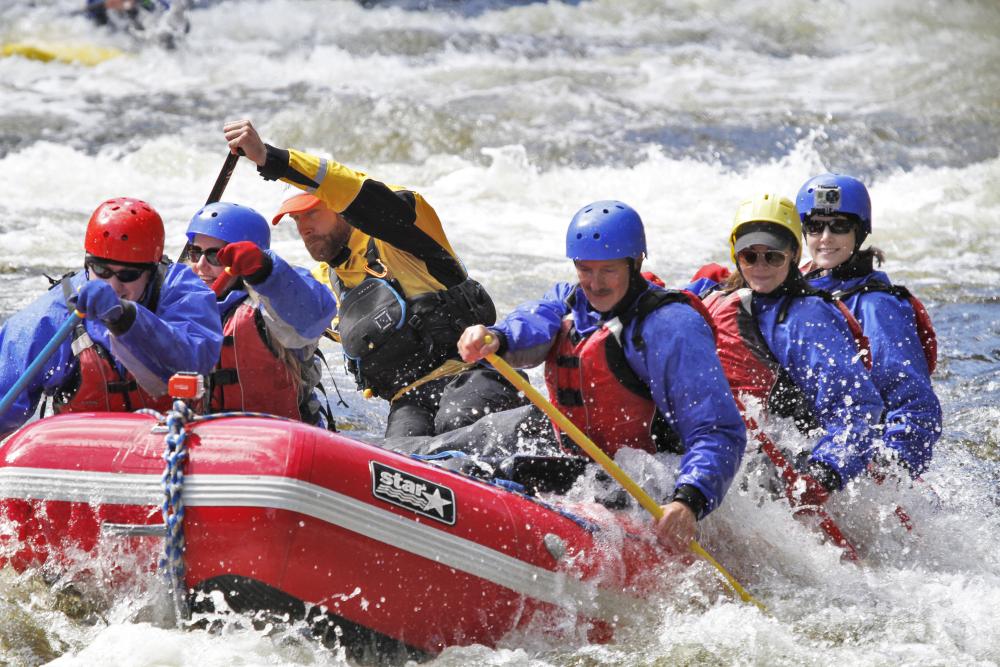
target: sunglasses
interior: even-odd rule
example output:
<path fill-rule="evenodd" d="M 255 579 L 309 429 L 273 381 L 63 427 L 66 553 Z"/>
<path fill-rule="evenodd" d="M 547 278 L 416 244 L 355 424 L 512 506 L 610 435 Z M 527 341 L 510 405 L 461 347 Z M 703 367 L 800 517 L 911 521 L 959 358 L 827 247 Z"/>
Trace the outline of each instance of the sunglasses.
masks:
<path fill-rule="evenodd" d="M 760 252 L 748 249 L 744 249 L 737 253 L 737 257 L 741 265 L 748 266 L 755 265 L 762 257 L 770 267 L 779 267 L 784 264 L 788 256 L 785 252 L 774 250 L 769 250 Z"/>
<path fill-rule="evenodd" d="M 197 264 L 203 256 L 210 265 L 217 267 L 223 266 L 221 262 L 218 258 L 218 253 L 221 248 L 215 248 L 203 249 L 196 245 L 189 245 L 187 254 L 192 264 Z"/>
<path fill-rule="evenodd" d="M 824 228 L 829 228 L 832 234 L 839 235 L 849 234 L 854 228 L 854 224 L 851 220 L 840 218 L 829 220 L 817 220 L 813 219 L 806 221 L 803 225 L 803 229 L 807 235 L 822 235 Z"/>
<path fill-rule="evenodd" d="M 124 268 L 116 270 L 101 262 L 91 260 L 86 263 L 87 268 L 97 277 L 104 280 L 110 279 L 112 276 L 117 277 L 120 282 L 125 283 L 130 283 L 137 280 L 150 270 L 149 268 Z"/>

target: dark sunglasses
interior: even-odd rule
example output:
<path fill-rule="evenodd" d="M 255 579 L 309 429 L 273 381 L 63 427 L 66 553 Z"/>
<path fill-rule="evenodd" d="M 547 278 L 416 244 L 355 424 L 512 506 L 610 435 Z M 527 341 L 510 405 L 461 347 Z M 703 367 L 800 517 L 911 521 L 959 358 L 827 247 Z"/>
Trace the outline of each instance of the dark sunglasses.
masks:
<path fill-rule="evenodd" d="M 767 264 L 773 267 L 779 267 L 783 265 L 787 257 L 787 253 L 776 250 L 769 250 L 760 252 L 748 249 L 744 249 L 737 253 L 737 257 L 740 263 L 745 266 L 751 266 L 756 264 L 759 259 L 763 258 Z"/>
<path fill-rule="evenodd" d="M 808 235 L 821 235 L 827 226 L 834 235 L 842 235 L 850 233 L 854 227 L 853 221 L 841 218 L 830 220 L 809 220 L 803 223 L 804 232 Z"/>
<path fill-rule="evenodd" d="M 221 248 L 215 248 L 203 249 L 196 245 L 188 245 L 188 256 L 192 264 L 197 264 L 203 256 L 210 265 L 217 267 L 222 266 L 221 262 L 218 258 L 218 253 Z"/>
<path fill-rule="evenodd" d="M 108 280 L 113 276 L 123 283 L 130 283 L 137 280 L 150 270 L 149 268 L 124 268 L 115 270 L 111 268 L 106 264 L 93 260 L 86 262 L 87 269 L 100 279 Z"/>

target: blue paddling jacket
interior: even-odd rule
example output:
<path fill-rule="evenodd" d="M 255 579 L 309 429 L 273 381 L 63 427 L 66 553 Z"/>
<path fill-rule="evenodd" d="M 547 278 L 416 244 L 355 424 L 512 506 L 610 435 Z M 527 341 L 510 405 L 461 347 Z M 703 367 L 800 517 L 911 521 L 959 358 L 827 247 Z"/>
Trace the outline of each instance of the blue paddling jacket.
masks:
<path fill-rule="evenodd" d="M 172 264 L 162 269 L 162 282 L 151 280 L 150 286 L 135 307 L 135 320 L 122 334 L 112 334 L 104 323 L 95 318 L 86 318 L 83 323 L 91 340 L 109 353 L 119 371 L 131 373 L 140 387 L 152 396 L 163 396 L 170 376 L 179 371 L 192 371 L 207 375 L 218 360 L 222 341 L 221 326 L 213 292 L 184 264 Z M 57 286 L 8 319 L 0 329 L 0 392 L 6 393 L 17 381 L 70 315 L 63 290 Z M 79 365 L 73 352 L 71 339 L 67 338 L 0 419 L 0 436 L 6 436 L 18 428 L 33 414 L 42 395 L 51 395 L 76 381 Z M 88 279 L 83 271 L 66 278 L 76 292 Z M 145 305 L 155 303 L 152 311 Z"/>
<path fill-rule="evenodd" d="M 620 336 L 626 362 L 639 381 L 649 389 L 653 402 L 679 438 L 683 452 L 675 485 L 677 490 L 686 485 L 694 486 L 706 500 L 702 516 L 719 506 L 738 469 L 746 444 L 746 431 L 717 356 L 712 330 L 700 313 L 689 305 L 675 302 L 665 304 L 642 317 L 628 320 Z M 502 355 L 515 367 L 531 367 L 544 362 L 559 335 L 564 318 L 572 312 L 575 332 L 584 338 L 600 330 L 605 322 L 601 314 L 591 307 L 583 291 L 576 284 L 558 283 L 539 300 L 522 304 L 492 328 L 500 335 Z M 638 289 L 640 294 L 656 288 L 648 285 Z M 640 350 L 634 343 L 641 338 Z"/>
<path fill-rule="evenodd" d="M 768 355 L 777 374 L 786 374 L 799 394 L 797 398 L 823 431 L 808 460 L 825 464 L 837 473 L 840 489 L 848 481 L 863 471 L 871 458 L 884 406 L 878 391 L 868 375 L 847 322 L 838 308 L 820 296 L 793 294 L 782 288 L 767 296 L 746 289 L 752 313 L 747 313 L 737 294 L 724 295 L 715 303 L 707 304 L 719 329 L 720 357 L 731 382 L 745 372 L 745 368 L 732 368 L 733 364 L 744 364 L 752 359 L 743 350 L 724 349 L 738 340 L 757 355 Z M 687 288 L 705 298 L 717 292 L 719 285 L 710 279 L 701 279 Z M 722 308 L 741 308 L 734 318 Z M 759 340 L 767 350 L 756 350 Z M 768 405 L 769 411 L 774 412 L 780 406 Z M 740 394 L 739 381 L 732 390 Z M 769 396 L 757 396 L 770 403 Z"/>
<path fill-rule="evenodd" d="M 309 270 L 289 264 L 271 249 L 263 251 L 271 260 L 272 270 L 264 280 L 249 287 L 255 294 L 258 308 L 262 313 L 269 333 L 286 349 L 297 351 L 301 360 L 304 354 L 310 354 L 336 313 L 337 308 L 335 299 L 329 289 L 314 278 Z M 250 295 L 245 287 L 231 290 L 217 304 L 219 317 L 223 320 Z"/>
<path fill-rule="evenodd" d="M 893 285 L 888 276 L 880 271 L 871 271 L 852 277 L 837 269 L 826 275 L 810 274 L 806 277 L 812 286 L 826 291 L 841 299 L 860 323 L 870 344 L 872 359 L 871 377 L 885 404 L 883 442 L 895 452 L 914 477 L 927 469 L 932 457 L 934 444 L 941 435 L 942 416 L 940 404 L 932 388 L 928 362 L 918 334 L 914 309 L 907 300 L 880 289 L 860 290 L 861 286 L 877 287 Z"/>

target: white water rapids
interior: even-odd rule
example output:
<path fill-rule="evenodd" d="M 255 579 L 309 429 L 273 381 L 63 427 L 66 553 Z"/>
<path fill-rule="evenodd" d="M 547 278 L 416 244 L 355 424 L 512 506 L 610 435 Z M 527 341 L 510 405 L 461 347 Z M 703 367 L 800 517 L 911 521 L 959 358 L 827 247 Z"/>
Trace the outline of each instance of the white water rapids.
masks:
<path fill-rule="evenodd" d="M 169 255 L 178 255 L 187 221 L 205 199 L 226 154 L 220 128 L 225 120 L 251 117 L 268 142 L 327 155 L 387 182 L 418 189 L 433 204 L 470 272 L 490 289 L 501 313 L 573 274 L 563 254 L 564 228 L 578 207 L 597 199 L 622 199 L 642 213 L 650 242 L 649 267 L 677 287 L 707 260 L 726 263 L 729 223 L 740 199 L 765 189 L 792 196 L 807 177 L 829 169 L 856 174 L 871 185 L 875 244 L 887 251 L 887 273 L 922 297 L 937 327 L 941 356 L 934 382 L 944 407 L 944 432 L 924 487 L 900 489 L 863 482 L 832 503 L 839 522 L 864 551 L 864 566 L 841 562 L 838 551 L 789 516 L 788 508 L 733 485 L 723 507 L 702 523 L 700 542 L 772 611 L 770 616 L 718 594 L 711 572 L 700 567 L 675 575 L 669 591 L 620 624 L 616 643 L 601 646 L 510 636 L 500 648 L 456 647 L 435 658 L 434 665 L 718 664 L 997 665 L 1000 661 L 1000 248 L 1000 7 L 993 0 L 915 3 L 910 0 L 738 0 L 594 0 L 575 2 L 375 2 L 371 8 L 346 0 L 228 0 L 200 4 L 188 13 L 191 30 L 172 52 L 97 28 L 71 13 L 77 3 L 7 2 L 0 9 L 0 42 L 84 42 L 120 47 L 126 54 L 93 67 L 12 57 L 0 58 L 0 314 L 3 319 L 45 290 L 45 278 L 80 266 L 86 217 L 101 200 L 128 195 L 151 201 L 167 222 Z M 267 632 L 234 621 L 219 632 L 163 629 L 134 616 L 142 592 L 111 594 L 91 612 L 68 613 L 45 584 L 4 571 L 0 576 L 0 661 L 8 664 L 117 665 L 344 664 L 344 655 L 285 629 Z M 224 197 L 271 216 L 287 192 L 282 185 L 264 182 L 243 160 Z M 334 369 L 350 408 L 339 412 L 367 434 L 381 432 L 385 406 L 363 402 L 341 370 Z M 276 227 L 274 247 L 293 262 L 310 263 L 292 225 Z M 916 530 L 906 534 L 892 513 L 897 501 L 911 514 Z"/>

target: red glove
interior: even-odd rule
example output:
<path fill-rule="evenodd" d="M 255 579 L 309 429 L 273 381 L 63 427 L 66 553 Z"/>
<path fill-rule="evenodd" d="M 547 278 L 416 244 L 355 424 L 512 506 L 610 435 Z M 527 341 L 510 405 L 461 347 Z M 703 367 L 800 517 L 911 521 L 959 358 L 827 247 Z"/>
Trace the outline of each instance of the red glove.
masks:
<path fill-rule="evenodd" d="M 814 477 L 808 474 L 803 474 L 799 478 L 792 486 L 787 487 L 786 491 L 790 502 L 792 506 L 809 505 L 819 506 L 824 504 L 828 500 L 830 493 L 824 485 Z"/>
<path fill-rule="evenodd" d="M 228 244 L 218 251 L 218 258 L 231 274 L 244 277 L 252 284 L 260 283 L 269 276 L 273 267 L 273 262 L 264 252 L 261 248 L 251 241 L 240 241 Z"/>

